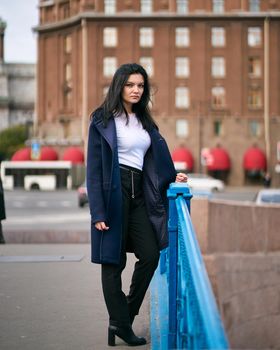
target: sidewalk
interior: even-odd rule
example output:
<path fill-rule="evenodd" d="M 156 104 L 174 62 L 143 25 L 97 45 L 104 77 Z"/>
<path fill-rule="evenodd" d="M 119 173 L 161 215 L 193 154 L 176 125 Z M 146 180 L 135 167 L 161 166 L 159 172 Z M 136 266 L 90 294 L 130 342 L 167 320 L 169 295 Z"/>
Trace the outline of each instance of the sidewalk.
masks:
<path fill-rule="evenodd" d="M 94 350 L 113 349 L 107 346 L 107 332 L 108 320 L 101 289 L 100 265 L 90 263 L 90 244 L 25 244 L 8 244 L 0 246 L 0 260 L 10 260 L 10 262 L 0 261 L 0 350 Z M 149 292 L 142 306 L 140 315 L 135 319 L 134 331 L 137 335 L 146 337 L 150 342 L 149 327 Z M 134 262 L 134 257 L 130 253 L 123 280 L 124 290 L 127 291 Z M 117 350 L 129 349 L 121 339 L 116 338 Z M 150 343 L 138 349 L 150 349 Z"/>

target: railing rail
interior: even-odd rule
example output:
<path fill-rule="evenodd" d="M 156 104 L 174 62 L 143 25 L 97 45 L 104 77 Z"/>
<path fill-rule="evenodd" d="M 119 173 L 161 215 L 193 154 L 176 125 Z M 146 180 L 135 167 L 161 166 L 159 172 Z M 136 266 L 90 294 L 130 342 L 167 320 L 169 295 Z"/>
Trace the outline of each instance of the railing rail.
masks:
<path fill-rule="evenodd" d="M 168 331 L 168 341 L 159 349 L 229 349 L 228 342 L 208 276 L 200 250 L 199 246 L 189 213 L 190 209 L 190 200 L 192 196 L 186 184 L 171 184 L 168 191 L 169 205 L 169 222 L 168 226 L 169 234 L 169 247 L 161 257 L 160 268 L 161 275 L 166 274 L 168 288 L 166 288 L 169 304 Z"/>

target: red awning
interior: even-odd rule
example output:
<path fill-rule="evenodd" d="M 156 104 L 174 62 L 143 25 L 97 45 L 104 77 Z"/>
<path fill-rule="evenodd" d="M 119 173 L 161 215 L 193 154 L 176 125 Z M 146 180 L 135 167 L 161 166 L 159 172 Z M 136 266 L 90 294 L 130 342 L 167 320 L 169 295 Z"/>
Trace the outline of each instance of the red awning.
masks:
<path fill-rule="evenodd" d="M 231 169 L 230 168 L 230 159 L 228 154 L 226 150 L 220 147 L 215 147 L 217 148 L 212 148 L 210 151 L 210 158 L 208 163 L 207 161 L 207 169 L 211 171 L 219 170 L 223 171 Z"/>
<path fill-rule="evenodd" d="M 250 147 L 245 153 L 243 159 L 243 166 L 245 170 L 265 170 L 266 168 L 266 157 L 263 151 L 257 147 Z"/>
<path fill-rule="evenodd" d="M 41 161 L 53 161 L 58 160 L 58 155 L 56 151 L 51 147 L 42 147 L 40 150 L 40 156 L 38 160 Z M 31 151 L 30 147 L 26 147 L 19 150 L 13 155 L 11 160 L 14 161 L 31 161 Z"/>
<path fill-rule="evenodd" d="M 80 148 L 76 147 L 70 147 L 66 149 L 63 155 L 63 160 L 71 161 L 73 163 L 84 163 L 84 156 L 83 152 Z"/>
<path fill-rule="evenodd" d="M 11 159 L 13 161 L 30 161 L 31 159 L 31 152 L 30 148 L 26 147 L 21 149 L 20 149 L 14 153 Z"/>
<path fill-rule="evenodd" d="M 58 160 L 58 155 L 56 151 L 56 150 L 51 147 L 49 147 L 45 146 L 47 147 L 42 147 L 40 151 L 40 155 L 39 160 L 42 161 L 53 161 Z"/>
<path fill-rule="evenodd" d="M 179 147 L 172 152 L 172 158 L 176 169 L 179 170 L 183 170 L 192 171 L 194 164 L 194 160 L 192 154 L 187 148 L 183 147 Z"/>

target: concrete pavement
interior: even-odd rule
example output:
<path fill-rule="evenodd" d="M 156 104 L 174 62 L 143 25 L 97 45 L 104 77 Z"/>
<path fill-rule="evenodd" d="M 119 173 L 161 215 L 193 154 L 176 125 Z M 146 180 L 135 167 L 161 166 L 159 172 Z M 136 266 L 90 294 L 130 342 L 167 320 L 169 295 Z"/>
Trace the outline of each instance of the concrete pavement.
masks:
<path fill-rule="evenodd" d="M 7 244 L 0 247 L 0 350 L 94 350 L 113 349 L 107 346 L 107 332 L 108 320 L 101 289 L 100 266 L 90 262 L 90 244 Z M 149 327 L 149 293 L 147 293 L 140 315 L 135 319 L 134 331 L 137 335 L 146 337 L 150 342 Z M 129 254 L 127 267 L 123 275 L 124 290 L 127 291 L 134 263 L 134 257 Z M 121 339 L 116 338 L 117 349 L 128 349 Z M 150 343 L 139 348 L 140 349 L 150 349 Z"/>

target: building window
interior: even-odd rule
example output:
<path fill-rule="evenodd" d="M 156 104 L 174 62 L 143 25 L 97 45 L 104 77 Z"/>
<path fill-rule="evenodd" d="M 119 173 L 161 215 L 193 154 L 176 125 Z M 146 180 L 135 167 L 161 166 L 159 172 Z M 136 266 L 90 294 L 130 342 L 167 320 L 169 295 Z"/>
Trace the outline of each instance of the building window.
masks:
<path fill-rule="evenodd" d="M 250 136 L 257 136 L 257 137 L 261 136 L 261 127 L 260 122 L 259 122 L 255 120 L 250 120 L 249 123 L 249 132 Z"/>
<path fill-rule="evenodd" d="M 112 77 L 114 74 L 117 68 L 117 61 L 116 57 L 104 57 L 103 62 L 103 73 L 104 77 Z"/>
<path fill-rule="evenodd" d="M 176 30 L 176 38 L 175 43 L 176 41 L 176 47 L 189 47 L 190 43 L 190 37 L 189 28 L 183 27 L 177 27 Z"/>
<path fill-rule="evenodd" d="M 65 66 L 65 79 L 68 84 L 71 84 L 72 76 L 72 67 L 70 63 L 67 63 Z"/>
<path fill-rule="evenodd" d="M 107 14 L 115 14 L 116 12 L 116 0 L 104 0 L 104 12 Z"/>
<path fill-rule="evenodd" d="M 49 22 L 54 21 L 54 12 L 52 7 L 46 7 L 44 13 L 44 22 Z"/>
<path fill-rule="evenodd" d="M 213 124 L 213 129 L 215 137 L 216 136 L 221 136 L 223 132 L 223 125 L 221 120 L 215 120 Z"/>
<path fill-rule="evenodd" d="M 176 136 L 179 137 L 187 137 L 189 134 L 189 125 L 187 120 L 185 119 L 177 119 L 176 122 Z"/>
<path fill-rule="evenodd" d="M 257 57 L 250 57 L 249 60 L 249 76 L 254 77 L 260 77 L 261 75 L 261 70 L 262 72 L 261 65 L 261 59 Z"/>
<path fill-rule="evenodd" d="M 189 64 L 189 59 L 186 57 L 176 57 L 176 77 L 180 77 L 178 78 L 185 77 L 189 77 L 189 71 L 190 73 Z"/>
<path fill-rule="evenodd" d="M 153 47 L 154 43 L 154 32 L 153 28 L 150 28 L 146 27 L 144 28 L 140 28 L 140 47 Z"/>
<path fill-rule="evenodd" d="M 213 47 L 224 47 L 225 45 L 225 29 L 222 27 L 213 27 L 211 30 L 211 42 Z"/>
<path fill-rule="evenodd" d="M 117 45 L 118 38 L 117 35 L 117 28 L 113 27 L 105 27 L 103 30 L 103 43 L 104 47 L 116 47 Z"/>
<path fill-rule="evenodd" d="M 64 105 L 66 108 L 70 108 L 72 100 L 72 66 L 70 63 L 66 63 L 64 66 Z"/>
<path fill-rule="evenodd" d="M 249 3 L 249 11 L 252 12 L 259 12 L 260 10 L 260 0 L 250 0 Z"/>
<path fill-rule="evenodd" d="M 224 11 L 224 0 L 212 0 L 212 9 L 213 13 L 217 13 L 217 14 L 225 12 Z"/>
<path fill-rule="evenodd" d="M 224 87 L 213 87 L 212 90 L 212 107 L 217 108 L 221 108 L 225 107 L 225 91 Z"/>
<path fill-rule="evenodd" d="M 251 47 L 256 47 L 261 46 L 262 42 L 262 31 L 260 27 L 249 27 L 248 30 L 248 45 Z"/>
<path fill-rule="evenodd" d="M 70 17 L 70 6 L 69 2 L 67 2 L 65 3 L 60 5 L 59 8 L 60 15 L 60 19 L 65 19 L 69 17 Z"/>
<path fill-rule="evenodd" d="M 211 70 L 212 72 L 212 76 L 216 78 L 220 78 L 225 77 L 225 61 L 224 57 L 213 57 L 212 60 L 212 66 Z"/>
<path fill-rule="evenodd" d="M 139 61 L 142 66 L 143 66 L 147 73 L 149 77 L 152 77 L 154 74 L 154 61 L 152 57 L 140 57 Z"/>
<path fill-rule="evenodd" d="M 176 0 L 176 6 L 178 15 L 179 14 L 185 14 L 189 12 L 189 1 L 187 0 Z"/>
<path fill-rule="evenodd" d="M 70 54 L 72 50 L 72 36 L 69 34 L 65 36 L 64 39 L 64 51 L 66 54 Z"/>
<path fill-rule="evenodd" d="M 153 1 L 151 0 L 141 0 L 140 7 L 141 5 L 141 13 L 145 14 L 149 14 L 153 12 Z"/>
<path fill-rule="evenodd" d="M 249 86 L 248 101 L 248 107 L 251 108 L 258 108 L 262 107 L 262 91 L 260 87 L 258 86 L 251 86 L 250 88 Z"/>
<path fill-rule="evenodd" d="M 175 104 L 177 108 L 183 108 L 181 109 L 188 108 L 189 108 L 189 89 L 186 87 L 177 87 L 175 93 L 176 94 L 175 99 Z"/>

